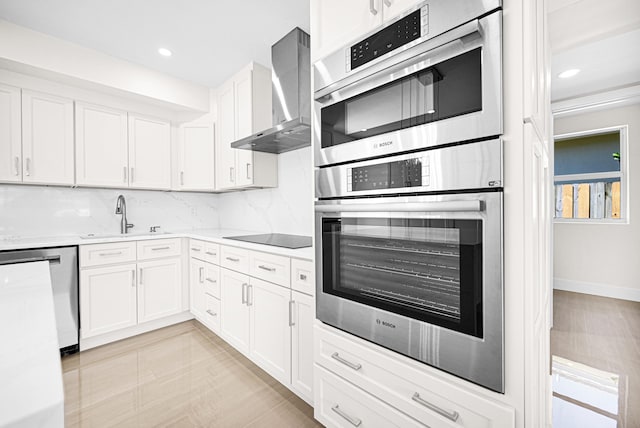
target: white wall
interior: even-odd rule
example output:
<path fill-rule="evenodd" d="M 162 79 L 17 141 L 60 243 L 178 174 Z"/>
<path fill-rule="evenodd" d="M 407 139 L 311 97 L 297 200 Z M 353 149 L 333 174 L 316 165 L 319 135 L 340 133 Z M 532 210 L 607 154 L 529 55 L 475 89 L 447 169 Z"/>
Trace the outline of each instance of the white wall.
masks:
<path fill-rule="evenodd" d="M 554 228 L 554 288 L 640 301 L 640 222 L 638 218 L 640 212 L 640 185 L 637 178 L 640 167 L 640 103 L 629 106 L 557 118 L 555 122 L 555 135 L 559 134 L 628 124 L 628 160 L 629 220 L 628 224 L 613 224 L 555 223 Z"/>
<path fill-rule="evenodd" d="M 195 193 L 102 189 L 88 189 L 19 185 L 0 185 L 0 238 L 74 235 L 92 233 L 120 233 L 120 215 L 115 214 L 116 199 L 120 193 L 126 197 L 128 221 L 136 226 L 131 232 L 141 232 L 148 231 L 150 226 L 160 225 L 164 229 L 170 231 L 189 229 L 219 228 L 219 218 L 216 206 L 217 195 Z"/>
<path fill-rule="evenodd" d="M 274 189 L 265 189 L 228 193 L 219 195 L 218 206 L 221 227 L 262 232 L 269 232 L 298 234 L 310 236 L 313 232 L 313 199 L 311 157 L 311 148 L 307 147 L 278 155 L 278 187 Z"/>

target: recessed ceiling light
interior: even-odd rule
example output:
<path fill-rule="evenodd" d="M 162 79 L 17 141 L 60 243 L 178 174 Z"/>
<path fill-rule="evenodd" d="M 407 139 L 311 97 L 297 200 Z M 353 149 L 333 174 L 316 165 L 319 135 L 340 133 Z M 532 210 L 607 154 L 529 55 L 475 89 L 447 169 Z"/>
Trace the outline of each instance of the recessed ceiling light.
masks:
<path fill-rule="evenodd" d="M 158 51 L 159 54 L 166 57 L 170 57 L 172 54 L 172 53 L 169 49 L 163 48 L 159 48 Z"/>
<path fill-rule="evenodd" d="M 568 78 L 573 77 L 576 75 L 580 72 L 580 69 L 570 69 L 562 72 L 557 76 L 560 78 Z"/>

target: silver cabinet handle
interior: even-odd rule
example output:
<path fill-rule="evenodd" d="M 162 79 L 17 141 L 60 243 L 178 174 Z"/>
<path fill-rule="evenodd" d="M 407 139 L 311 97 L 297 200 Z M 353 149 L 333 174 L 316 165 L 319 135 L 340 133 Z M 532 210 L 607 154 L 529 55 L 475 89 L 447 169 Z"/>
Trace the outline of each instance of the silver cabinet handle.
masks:
<path fill-rule="evenodd" d="M 210 315 L 215 317 L 216 315 L 217 317 L 217 313 L 213 312 L 209 309 L 207 309 L 206 312 Z"/>
<path fill-rule="evenodd" d="M 433 411 L 444 417 L 454 422 L 458 420 L 459 414 L 457 411 L 449 412 L 439 407 L 428 402 L 421 398 L 418 392 L 417 392 L 412 396 L 412 400 Z"/>
<path fill-rule="evenodd" d="M 180 179 L 181 185 L 184 185 L 184 171 L 181 171 L 180 174 Z"/>
<path fill-rule="evenodd" d="M 378 10 L 375 8 L 375 4 L 374 4 L 376 0 L 370 0 L 370 13 L 375 16 L 376 15 L 378 14 Z"/>
<path fill-rule="evenodd" d="M 28 157 L 26 158 L 25 173 L 28 176 L 32 175 L 31 174 L 31 159 Z"/>
<path fill-rule="evenodd" d="M 216 256 L 217 254 L 218 253 L 208 252 L 208 251 L 204 253 L 211 256 Z"/>
<path fill-rule="evenodd" d="M 336 352 L 331 355 L 331 359 L 332 358 L 349 367 L 357 371 L 358 370 L 362 368 L 362 365 L 357 363 L 353 363 L 341 357 L 340 357 L 338 352 Z"/>
<path fill-rule="evenodd" d="M 114 256 L 121 255 L 122 253 L 122 251 L 117 251 L 119 252 L 111 252 L 103 253 L 99 253 L 99 256 L 103 257 L 108 256 Z"/>
<path fill-rule="evenodd" d="M 392 1 L 390 0 L 383 0 L 384 5 L 388 6 L 386 7 L 391 7 L 392 3 Z"/>
<path fill-rule="evenodd" d="M 247 302 L 246 293 L 246 289 L 247 285 L 248 284 L 244 283 L 242 285 L 242 304 L 246 304 Z"/>
<path fill-rule="evenodd" d="M 289 300 L 289 326 L 294 326 L 295 324 L 293 313 L 295 304 L 295 301 L 291 300 L 290 302 Z"/>
<path fill-rule="evenodd" d="M 227 260 L 234 262 L 238 262 L 241 260 L 237 258 L 226 257 Z"/>
<path fill-rule="evenodd" d="M 275 272 L 276 270 L 276 268 L 270 268 L 266 266 L 262 265 L 259 265 L 258 268 L 271 272 Z"/>
<path fill-rule="evenodd" d="M 305 281 L 307 280 L 307 275 L 305 274 L 300 274 L 299 277 L 300 280 Z"/>
<path fill-rule="evenodd" d="M 362 422 L 360 419 L 349 415 L 339 408 L 339 405 L 336 404 L 335 406 L 331 407 L 332 410 L 344 419 L 351 424 L 356 427 L 360 426 Z"/>
<path fill-rule="evenodd" d="M 123 166 L 123 182 L 126 183 L 127 181 L 127 166 Z"/>
<path fill-rule="evenodd" d="M 130 170 L 130 180 L 132 184 L 134 181 L 134 167 L 131 167 Z"/>
<path fill-rule="evenodd" d="M 168 250 L 172 248 L 170 246 L 166 246 L 164 247 L 156 247 L 150 249 L 153 251 Z"/>
<path fill-rule="evenodd" d="M 251 163 L 247 163 L 246 166 L 246 177 L 247 179 L 251 179 L 250 174 L 250 169 Z"/>
<path fill-rule="evenodd" d="M 143 268 L 140 268 L 139 271 L 139 282 L 142 286 L 143 282 Z"/>
<path fill-rule="evenodd" d="M 200 252 L 201 250 L 201 249 L 193 247 L 191 247 L 191 250 L 195 252 Z"/>
<path fill-rule="evenodd" d="M 134 287 L 135 289 L 136 283 L 136 270 L 134 269 L 132 269 L 132 287 Z"/>
<path fill-rule="evenodd" d="M 216 283 L 217 281 L 207 277 L 206 279 L 205 277 L 205 280 L 211 283 Z"/>
<path fill-rule="evenodd" d="M 199 270 L 199 282 L 202 283 L 203 283 L 204 267 L 200 267 Z"/>
<path fill-rule="evenodd" d="M 14 160 L 15 174 L 17 176 L 19 175 L 20 171 L 20 159 L 17 155 Z"/>
<path fill-rule="evenodd" d="M 235 182 L 235 180 L 234 167 L 230 167 L 230 180 L 231 182 Z"/>
<path fill-rule="evenodd" d="M 247 286 L 247 306 L 252 306 L 253 304 L 253 285 L 249 284 Z"/>

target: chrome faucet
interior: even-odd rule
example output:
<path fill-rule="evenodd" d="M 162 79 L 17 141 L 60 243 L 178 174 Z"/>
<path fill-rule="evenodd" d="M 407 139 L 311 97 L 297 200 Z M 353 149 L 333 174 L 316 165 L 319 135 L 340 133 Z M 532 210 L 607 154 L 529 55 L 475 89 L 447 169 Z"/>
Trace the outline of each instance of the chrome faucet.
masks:
<path fill-rule="evenodd" d="M 115 213 L 116 214 L 122 215 L 121 220 L 120 228 L 122 234 L 127 234 L 130 228 L 134 228 L 134 225 L 127 222 L 126 211 L 126 203 L 124 195 L 118 195 Z"/>

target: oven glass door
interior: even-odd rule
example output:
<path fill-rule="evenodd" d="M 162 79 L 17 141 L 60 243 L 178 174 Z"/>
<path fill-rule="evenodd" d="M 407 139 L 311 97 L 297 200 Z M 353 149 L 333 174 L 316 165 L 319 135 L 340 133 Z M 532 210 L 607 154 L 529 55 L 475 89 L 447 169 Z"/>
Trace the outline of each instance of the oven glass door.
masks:
<path fill-rule="evenodd" d="M 482 110 L 482 49 L 479 47 L 389 83 L 321 108 L 321 147 L 325 148 L 415 126 L 476 112 Z"/>
<path fill-rule="evenodd" d="M 427 218 L 396 217 L 392 218 L 351 215 L 347 216 L 336 216 L 326 215 L 321 218 L 322 266 L 322 291 L 326 293 L 480 338 L 483 338 L 483 223 L 482 219 L 465 217 Z"/>

